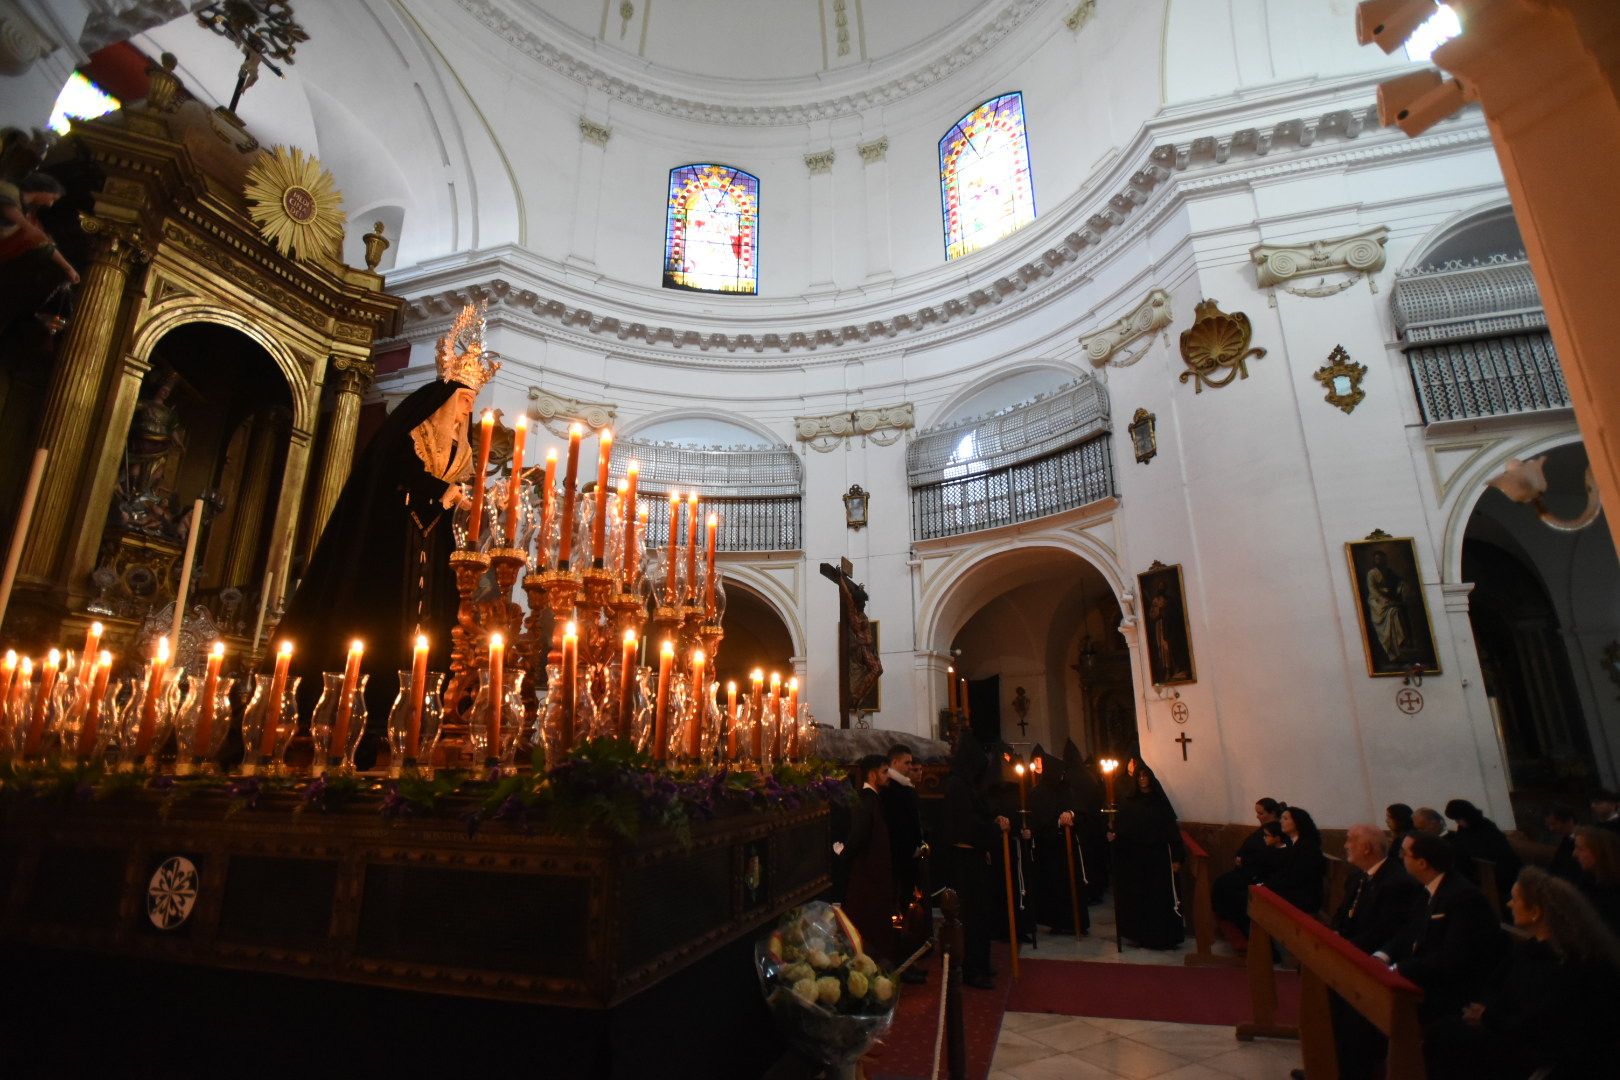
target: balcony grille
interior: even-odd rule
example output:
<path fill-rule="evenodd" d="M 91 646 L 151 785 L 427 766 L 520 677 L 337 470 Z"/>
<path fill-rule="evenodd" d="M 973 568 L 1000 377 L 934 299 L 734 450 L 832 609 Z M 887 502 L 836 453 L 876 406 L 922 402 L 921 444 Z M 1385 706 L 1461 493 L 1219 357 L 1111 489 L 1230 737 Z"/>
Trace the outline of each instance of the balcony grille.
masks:
<path fill-rule="evenodd" d="M 1111 436 L 1105 431 L 1054 453 L 996 469 L 975 472 L 913 487 L 913 538 L 927 540 L 1006 526 L 1054 514 L 1114 495 Z"/>
<path fill-rule="evenodd" d="M 1426 423 L 1509 415 L 1570 406 L 1570 396 L 1549 334 L 1545 331 L 1410 348 L 1407 355 L 1416 394 Z"/>
<path fill-rule="evenodd" d="M 699 513 L 703 519 L 711 512 L 718 515 L 717 550 L 724 552 L 798 551 L 802 549 L 802 504 L 799 495 L 751 497 L 724 496 L 701 500 Z M 638 499 L 638 509 L 648 511 L 647 539 L 655 547 L 667 546 L 669 535 L 669 506 L 668 493 L 645 491 Z M 687 543 L 684 503 L 679 523 L 680 543 Z"/>

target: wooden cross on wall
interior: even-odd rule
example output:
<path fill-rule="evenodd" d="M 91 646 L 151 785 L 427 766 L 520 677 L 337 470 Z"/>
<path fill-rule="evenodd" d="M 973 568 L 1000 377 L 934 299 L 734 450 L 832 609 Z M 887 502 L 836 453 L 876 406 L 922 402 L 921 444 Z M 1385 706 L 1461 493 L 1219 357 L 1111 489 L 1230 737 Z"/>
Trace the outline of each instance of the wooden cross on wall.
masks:
<path fill-rule="evenodd" d="M 1174 741 L 1181 745 L 1184 761 L 1188 761 L 1188 746 L 1192 740 L 1184 731 Z"/>

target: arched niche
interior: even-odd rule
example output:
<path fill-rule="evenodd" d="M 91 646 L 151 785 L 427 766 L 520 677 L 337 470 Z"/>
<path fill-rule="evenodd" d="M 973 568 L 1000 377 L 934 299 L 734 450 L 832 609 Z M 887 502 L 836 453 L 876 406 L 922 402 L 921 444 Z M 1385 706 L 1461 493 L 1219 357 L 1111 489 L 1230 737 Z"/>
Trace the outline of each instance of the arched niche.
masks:
<path fill-rule="evenodd" d="M 794 674 L 791 659 L 799 655 L 790 623 L 776 603 L 754 587 L 728 575 L 725 584 L 727 599 L 722 625 L 725 633 L 714 674 L 721 683 L 736 681 L 742 694 L 746 692 L 750 672 L 756 668 L 781 674 L 784 682 Z"/>

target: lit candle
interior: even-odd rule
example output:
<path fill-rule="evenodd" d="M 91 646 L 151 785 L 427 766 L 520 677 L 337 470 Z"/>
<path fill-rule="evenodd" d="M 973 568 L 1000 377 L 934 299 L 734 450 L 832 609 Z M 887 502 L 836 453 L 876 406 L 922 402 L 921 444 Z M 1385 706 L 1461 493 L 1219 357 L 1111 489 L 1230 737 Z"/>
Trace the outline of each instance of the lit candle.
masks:
<path fill-rule="evenodd" d="M 1027 812 L 1027 769 L 1023 762 L 1019 761 L 1015 766 L 1015 772 L 1018 780 L 1019 794 L 1019 807 L 1021 812 Z"/>
<path fill-rule="evenodd" d="M 145 758 L 151 750 L 151 743 L 155 735 L 155 726 L 158 703 L 161 696 L 164 676 L 170 657 L 170 648 L 168 638 L 160 637 L 149 666 L 144 697 L 137 731 L 136 752 L 138 757 Z"/>
<path fill-rule="evenodd" d="M 728 680 L 727 685 L 728 704 L 727 709 L 727 760 L 734 760 L 737 752 L 738 691 L 737 683 L 733 680 Z"/>
<path fill-rule="evenodd" d="M 26 705 L 32 686 L 33 664 L 32 657 L 23 657 L 20 661 L 16 679 L 13 686 L 9 710 L 13 717 L 20 717 L 20 710 Z"/>
<path fill-rule="evenodd" d="M 506 547 L 515 547 L 518 540 L 518 515 L 521 502 L 522 477 L 527 428 L 527 416 L 520 416 L 515 423 L 512 462 L 512 470 L 507 492 L 506 519 Z"/>
<path fill-rule="evenodd" d="M 537 565 L 543 567 L 549 564 L 551 552 L 547 546 L 548 540 L 555 514 L 555 485 L 558 457 L 556 448 L 548 448 L 543 481 L 541 529 L 537 538 Z"/>
<path fill-rule="evenodd" d="M 563 504 L 560 531 L 558 569 L 567 569 L 570 561 L 573 537 L 573 525 L 577 474 L 581 441 L 584 429 L 579 423 L 570 425 L 569 440 L 563 494 Z"/>
<path fill-rule="evenodd" d="M 291 657 L 293 653 L 293 642 L 284 639 L 279 646 L 269 690 L 269 694 L 261 732 L 260 758 L 267 761 L 273 757 L 279 733 L 279 724 L 282 714 Z"/>
<path fill-rule="evenodd" d="M 406 742 L 405 755 L 407 763 L 414 764 L 418 752 L 421 729 L 425 705 L 429 643 L 427 636 L 420 634 L 416 637 L 413 658 L 411 692 L 412 696 L 410 718 Z"/>
<path fill-rule="evenodd" d="M 33 703 L 25 740 L 25 756 L 31 756 L 38 753 L 44 732 L 44 726 L 50 698 L 59 674 L 62 655 L 60 650 L 52 648 L 43 667 L 41 684 Z"/>
<path fill-rule="evenodd" d="M 603 565 L 605 546 L 605 531 L 609 482 L 609 471 L 613 438 L 611 430 L 603 429 L 599 438 L 598 466 L 594 513 L 592 523 L 592 552 L 593 566 L 600 569 Z"/>
<path fill-rule="evenodd" d="M 18 666 L 18 656 L 15 650 L 8 649 L 5 654 L 3 662 L 0 662 L 0 706 L 7 701 L 11 691 Z"/>
<path fill-rule="evenodd" d="M 207 756 L 212 734 L 220 674 L 224 655 L 224 643 L 216 640 L 207 659 L 198 721 L 193 738 L 193 757 L 200 759 Z M 338 711 L 342 718 L 343 712 L 341 703 Z M 346 716 L 342 722 L 346 724 Z"/>
<path fill-rule="evenodd" d="M 1104 775 L 1107 804 L 1112 807 L 1115 803 L 1115 778 L 1114 774 L 1119 762 L 1108 757 L 1101 760 L 1100 765 Z"/>
<path fill-rule="evenodd" d="M 199 498 L 195 500 L 189 523 L 187 538 L 179 580 L 170 637 L 179 646 L 181 632 L 200 531 L 203 506 L 203 500 Z"/>
<path fill-rule="evenodd" d="M 781 675 L 774 671 L 770 677 L 770 691 L 767 706 L 767 711 L 772 720 L 772 754 L 773 760 L 780 760 L 782 748 L 781 716 L 780 707 Z"/>
<path fill-rule="evenodd" d="M 341 763 L 346 753 L 354 696 L 358 683 L 364 648 L 362 640 L 355 639 L 351 644 L 347 659 L 342 687 L 335 718 L 329 755 L 334 761 Z"/>
<path fill-rule="evenodd" d="M 487 408 L 481 416 L 478 454 L 473 479 L 473 489 L 467 540 L 469 548 L 476 547 L 481 534 L 486 480 L 494 420 L 494 412 Z"/>
<path fill-rule="evenodd" d="M 488 754 L 491 759 L 499 760 L 501 753 L 501 732 L 502 704 L 504 696 L 504 636 L 497 631 L 489 635 L 489 662 L 490 694 L 488 728 L 489 745 Z"/>
<path fill-rule="evenodd" d="M 562 702 L 561 743 L 565 751 L 574 745 L 577 696 L 578 629 L 575 622 L 571 621 L 566 624 L 562 640 L 561 686 Z"/>
<path fill-rule="evenodd" d="M 639 478 L 639 461 L 633 460 L 628 463 L 626 473 L 626 482 L 628 489 L 625 497 L 627 501 L 624 505 L 627 522 L 635 520 Z"/>
<path fill-rule="evenodd" d="M 676 594 L 677 582 L 677 569 L 679 558 L 680 504 L 680 495 L 678 490 L 672 490 L 669 495 L 669 540 L 667 552 L 667 580 L 666 584 L 667 604 L 671 606 L 678 606 L 680 597 Z"/>
<path fill-rule="evenodd" d="M 630 527 L 634 520 L 634 513 L 628 500 L 629 485 L 627 480 L 620 480 L 616 489 L 617 499 L 615 512 L 619 520 L 622 545 L 627 545 L 631 536 Z M 628 547 L 621 547 L 619 568 L 619 573 L 622 578 Z"/>
<path fill-rule="evenodd" d="M 750 712 L 754 719 L 752 734 L 752 754 L 756 763 L 763 761 L 763 731 L 764 727 L 763 700 L 764 675 L 762 669 L 756 668 L 751 674 Z"/>
<path fill-rule="evenodd" d="M 634 517 L 627 525 L 625 560 L 624 586 L 627 592 L 634 589 L 639 568 L 640 538 L 644 536 L 648 519 L 648 510 L 637 510 Z"/>
<path fill-rule="evenodd" d="M 638 640 L 635 629 L 627 629 L 624 634 L 619 687 L 617 726 L 616 734 L 618 738 L 626 740 L 630 738 Z"/>
<path fill-rule="evenodd" d="M 671 673 L 674 657 L 674 643 L 666 638 L 661 647 L 654 717 L 654 760 L 661 762 L 665 760 L 667 755 L 668 723 L 668 710 L 670 691 Z"/>
<path fill-rule="evenodd" d="M 947 671 L 948 697 L 948 711 L 953 714 L 957 711 L 958 703 L 958 690 L 954 667 L 948 667 Z"/>
<path fill-rule="evenodd" d="M 718 514 L 711 513 L 707 516 L 706 559 L 704 603 L 704 618 L 706 623 L 714 623 L 716 608 L 716 571 L 715 564 L 718 522 Z"/>
<path fill-rule="evenodd" d="M 791 677 L 787 682 L 788 692 L 786 711 L 786 721 L 788 725 L 789 756 L 796 756 L 798 749 L 798 735 L 799 727 L 797 719 L 797 709 L 799 693 L 799 680 L 795 677 Z"/>
<path fill-rule="evenodd" d="M 80 732 L 79 756 L 87 760 L 95 751 L 99 721 L 99 712 L 108 686 L 113 655 L 108 651 L 101 651 L 94 665 L 95 673 L 91 684 L 86 710 Z"/>
<path fill-rule="evenodd" d="M 695 603 L 698 598 L 697 561 L 698 530 L 699 520 L 698 513 L 699 503 L 697 491 L 693 490 L 689 495 L 687 506 L 687 537 L 686 596 L 689 601 Z"/>
<path fill-rule="evenodd" d="M 961 710 L 964 720 L 971 720 L 971 713 L 968 695 L 968 680 L 964 677 L 960 679 L 959 700 Z"/>
<path fill-rule="evenodd" d="M 688 744 L 688 755 L 694 762 L 702 759 L 702 733 L 706 717 L 705 700 L 707 685 L 705 675 L 706 655 L 702 649 L 695 649 L 691 659 L 691 682 L 690 693 L 693 701 L 692 720 Z"/>
<path fill-rule="evenodd" d="M 77 681 L 81 691 L 87 691 L 94 676 L 96 658 L 104 631 L 103 625 L 98 621 L 92 623 L 87 631 L 84 648 L 80 656 Z M 3 692 L 0 692 L 0 699 L 3 699 Z"/>

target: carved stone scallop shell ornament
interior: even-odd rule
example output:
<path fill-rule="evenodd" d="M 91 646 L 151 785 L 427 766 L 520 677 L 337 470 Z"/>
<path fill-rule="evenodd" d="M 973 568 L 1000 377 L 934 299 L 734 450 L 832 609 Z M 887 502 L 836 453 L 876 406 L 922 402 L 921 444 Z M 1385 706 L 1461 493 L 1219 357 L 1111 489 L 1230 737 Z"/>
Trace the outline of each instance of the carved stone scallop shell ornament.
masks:
<path fill-rule="evenodd" d="M 1248 379 L 1246 359 L 1264 357 L 1265 348 L 1251 347 L 1252 329 L 1249 318 L 1241 312 L 1229 314 L 1221 311 L 1216 300 L 1204 299 L 1196 306 L 1194 325 L 1180 335 L 1180 351 L 1187 369 L 1178 376 L 1181 383 L 1194 379 L 1195 393 L 1201 393 L 1204 387 L 1220 388 L 1230 384 L 1236 378 Z"/>

